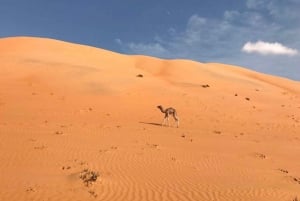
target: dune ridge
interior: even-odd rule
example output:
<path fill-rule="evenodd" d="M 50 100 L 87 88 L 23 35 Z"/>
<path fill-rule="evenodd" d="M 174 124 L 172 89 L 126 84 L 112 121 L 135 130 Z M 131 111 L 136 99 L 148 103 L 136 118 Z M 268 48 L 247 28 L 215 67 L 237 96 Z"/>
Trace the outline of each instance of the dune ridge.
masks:
<path fill-rule="evenodd" d="M 22 37 L 0 38 L 0 200 L 129 200 L 223 200 L 263 201 L 278 200 L 293 201 L 296 197 L 300 198 L 300 163 L 298 159 L 300 152 L 300 82 L 256 72 L 241 67 L 216 63 L 203 63 L 186 60 L 167 60 L 141 55 L 125 55 L 93 47 L 44 38 Z M 177 109 L 180 120 L 180 127 L 175 129 L 175 123 L 171 118 L 172 128 L 159 126 L 164 115 L 155 107 L 158 105 L 171 106 Z M 99 173 L 98 178 L 87 186 L 80 177 L 85 170 Z"/>

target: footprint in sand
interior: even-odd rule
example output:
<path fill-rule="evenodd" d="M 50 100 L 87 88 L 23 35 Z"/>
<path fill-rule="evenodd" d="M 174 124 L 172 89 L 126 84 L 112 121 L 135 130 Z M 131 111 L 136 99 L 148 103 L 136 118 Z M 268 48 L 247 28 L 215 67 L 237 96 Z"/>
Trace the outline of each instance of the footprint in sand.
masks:
<path fill-rule="evenodd" d="M 71 169 L 71 166 L 64 166 L 63 165 L 62 170 L 67 170 Z"/>
<path fill-rule="evenodd" d="M 300 184 L 300 177 L 292 177 L 292 180 L 297 183 Z"/>
<path fill-rule="evenodd" d="M 254 157 L 261 159 L 266 159 L 267 158 L 265 154 L 259 153 L 254 153 L 254 155 L 253 153 Z"/>
<path fill-rule="evenodd" d="M 89 190 L 88 193 L 95 198 L 97 198 L 97 196 L 98 196 L 96 192 L 92 190 Z"/>
<path fill-rule="evenodd" d="M 101 149 L 100 148 L 99 153 L 103 154 L 113 150 L 117 150 L 119 148 L 116 146 L 112 146 L 109 148 L 105 149 Z"/>
<path fill-rule="evenodd" d="M 76 160 L 72 160 L 68 162 L 65 162 L 68 164 L 66 165 L 61 166 L 61 170 L 65 171 L 70 170 L 77 169 L 78 167 L 83 168 L 81 167 L 85 167 L 89 164 L 87 162 L 75 159 Z"/>
<path fill-rule="evenodd" d="M 40 146 L 35 146 L 34 149 L 38 150 L 42 150 L 48 148 L 46 146 L 42 145 Z"/>
<path fill-rule="evenodd" d="M 151 144 L 147 143 L 146 146 L 149 148 L 155 149 L 158 148 L 159 145 L 157 144 Z"/>
<path fill-rule="evenodd" d="M 222 132 L 218 130 L 213 131 L 214 133 L 220 135 Z"/>
<path fill-rule="evenodd" d="M 30 187 L 26 189 L 27 194 L 28 193 L 32 192 L 36 192 L 36 190 L 32 187 Z"/>
<path fill-rule="evenodd" d="M 38 140 L 31 138 L 27 140 L 31 141 L 29 142 L 36 142 Z"/>
<path fill-rule="evenodd" d="M 100 153 L 102 154 L 107 152 L 109 150 L 105 149 L 100 149 L 99 152 Z"/>
<path fill-rule="evenodd" d="M 58 135 L 62 135 L 64 133 L 61 131 L 56 131 L 55 134 Z"/>
<path fill-rule="evenodd" d="M 282 172 L 283 173 L 288 174 L 289 173 L 288 170 L 279 168 L 278 171 Z"/>

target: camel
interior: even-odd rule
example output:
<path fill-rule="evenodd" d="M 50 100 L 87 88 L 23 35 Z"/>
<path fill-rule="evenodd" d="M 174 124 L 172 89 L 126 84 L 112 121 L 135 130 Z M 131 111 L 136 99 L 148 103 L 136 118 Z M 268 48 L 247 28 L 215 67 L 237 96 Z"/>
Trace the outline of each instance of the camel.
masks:
<path fill-rule="evenodd" d="M 179 125 L 179 119 L 177 115 L 177 113 L 175 109 L 171 107 L 164 109 L 163 108 L 161 105 L 157 106 L 158 110 L 159 108 L 161 112 L 165 114 L 164 120 L 163 121 L 161 125 L 162 126 L 164 126 L 167 120 L 168 126 L 170 126 L 169 119 L 169 115 L 172 115 L 176 122 L 177 126 L 178 129 Z"/>

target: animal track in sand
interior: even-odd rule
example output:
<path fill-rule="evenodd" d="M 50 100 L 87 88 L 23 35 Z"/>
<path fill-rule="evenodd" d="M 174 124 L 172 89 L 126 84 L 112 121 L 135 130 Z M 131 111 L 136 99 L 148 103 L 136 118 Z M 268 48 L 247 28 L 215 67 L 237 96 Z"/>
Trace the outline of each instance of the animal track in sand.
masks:
<path fill-rule="evenodd" d="M 67 170 L 71 169 L 71 166 L 64 166 L 63 165 L 62 170 Z"/>
<path fill-rule="evenodd" d="M 78 167 L 82 168 L 83 166 L 87 166 L 88 164 L 87 162 L 75 159 L 76 160 L 72 160 L 68 162 L 67 161 L 67 165 L 63 165 L 61 168 L 61 170 L 65 170 L 63 171 L 67 170 L 76 169 Z"/>
<path fill-rule="evenodd" d="M 157 147 L 160 145 L 156 144 L 151 144 L 147 143 L 146 146 L 153 149 L 159 148 Z"/>
<path fill-rule="evenodd" d="M 241 133 L 235 135 L 234 137 L 236 138 L 243 137 L 245 135 L 242 131 Z"/>
<path fill-rule="evenodd" d="M 287 178 L 289 182 L 293 183 L 294 184 L 300 185 L 300 177 L 298 177 L 290 175 L 291 176 L 287 176 L 284 178 Z"/>
<path fill-rule="evenodd" d="M 293 181 L 299 184 L 300 184 L 300 177 L 291 177 Z"/>
<path fill-rule="evenodd" d="M 289 173 L 288 170 L 279 168 L 278 171 L 280 171 L 280 172 L 288 174 Z"/>
<path fill-rule="evenodd" d="M 100 148 L 99 153 L 103 154 L 109 152 L 109 151 L 113 151 L 114 150 L 115 151 L 119 148 L 116 146 L 112 146 L 109 148 L 105 149 L 101 149 Z"/>
<path fill-rule="evenodd" d="M 216 134 L 219 134 L 219 136 L 222 132 L 218 130 L 214 130 L 216 131 L 212 131 Z"/>
<path fill-rule="evenodd" d="M 253 155 L 257 158 L 262 159 L 266 159 L 267 158 L 265 154 L 259 153 L 254 153 Z"/>
<path fill-rule="evenodd" d="M 64 133 L 61 131 L 56 131 L 55 134 L 58 135 L 62 135 Z"/>
<path fill-rule="evenodd" d="M 288 115 L 288 119 L 289 118 L 295 122 L 295 123 L 299 123 L 300 120 L 294 115 Z"/>
<path fill-rule="evenodd" d="M 98 196 L 95 191 L 91 190 L 89 190 L 88 193 L 95 198 Z"/>
<path fill-rule="evenodd" d="M 200 85 L 204 88 L 206 88 L 211 87 L 207 84 Z"/>
<path fill-rule="evenodd" d="M 34 192 L 36 192 L 36 189 L 33 187 L 28 187 L 26 190 L 27 193 Z"/>
<path fill-rule="evenodd" d="M 34 149 L 38 150 L 42 150 L 48 148 L 46 146 L 42 145 L 40 146 L 35 146 Z"/>
<path fill-rule="evenodd" d="M 183 138 L 189 141 L 189 142 L 193 142 L 193 139 L 186 136 L 187 135 L 183 133 L 182 135 L 181 133 L 181 138 Z"/>
<path fill-rule="evenodd" d="M 99 176 L 100 176 L 99 172 L 92 170 L 88 169 L 90 168 L 86 168 L 79 172 L 78 171 L 75 173 L 69 174 L 70 177 L 77 180 L 78 179 L 82 181 L 84 186 L 86 187 L 86 192 L 89 193 L 92 197 L 96 198 L 98 196 L 94 188 L 91 187 L 99 180 Z"/>
<path fill-rule="evenodd" d="M 63 125 L 58 125 L 59 127 L 54 133 L 57 135 L 61 135 L 65 134 L 64 131 L 61 130 L 66 129 L 68 129 L 68 127 L 72 127 L 72 124 L 67 125 L 61 124 Z"/>
<path fill-rule="evenodd" d="M 29 142 L 36 142 L 38 140 L 31 138 L 27 140 L 31 141 Z"/>
<path fill-rule="evenodd" d="M 107 152 L 109 150 L 105 149 L 100 149 L 99 152 L 100 153 L 102 154 Z"/>

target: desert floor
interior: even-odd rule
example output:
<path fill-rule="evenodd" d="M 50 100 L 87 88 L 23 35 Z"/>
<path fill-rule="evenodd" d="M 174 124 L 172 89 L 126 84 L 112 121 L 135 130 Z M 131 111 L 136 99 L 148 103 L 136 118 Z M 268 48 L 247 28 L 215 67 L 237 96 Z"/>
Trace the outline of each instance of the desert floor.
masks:
<path fill-rule="evenodd" d="M 161 60 L 153 57 L 123 55 L 91 47 L 47 39 L 37 38 L 18 37 L 0 39 L 0 201 L 57 201 L 120 200 L 179 201 L 293 201 L 300 194 L 300 82 L 258 73 L 239 67 L 213 63 L 206 64 L 183 60 Z M 176 107 L 181 125 L 176 129 L 174 120 L 170 117 L 171 127 L 161 126 L 164 115 L 155 106 Z"/>

